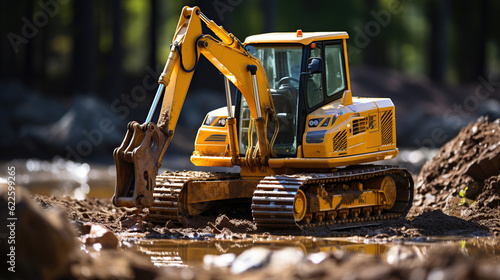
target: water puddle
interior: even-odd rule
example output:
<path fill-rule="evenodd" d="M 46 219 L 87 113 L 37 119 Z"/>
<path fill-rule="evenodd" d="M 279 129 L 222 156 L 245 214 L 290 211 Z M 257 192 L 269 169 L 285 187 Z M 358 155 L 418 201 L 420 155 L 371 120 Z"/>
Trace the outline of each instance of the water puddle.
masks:
<path fill-rule="evenodd" d="M 16 184 L 24 187 L 33 194 L 48 195 L 46 196 L 55 195 L 60 196 L 67 195 L 80 200 L 90 197 L 108 198 L 112 197 L 114 191 L 115 177 L 116 172 L 114 165 L 105 165 L 82 163 L 78 163 L 60 158 L 56 158 L 50 161 L 34 159 L 21 160 L 19 159 L 0 164 L 0 177 L 6 176 L 7 166 L 14 166 L 16 170 Z"/>
<path fill-rule="evenodd" d="M 437 247 L 448 246 L 459 248 L 464 255 L 473 257 L 485 254 L 489 257 L 500 261 L 500 246 L 495 239 L 488 237 L 473 238 L 451 237 L 407 239 L 397 239 L 391 242 L 383 241 L 375 241 L 358 237 L 336 238 L 323 238 L 296 236 L 265 236 L 259 235 L 252 238 L 237 240 L 218 240 L 208 241 L 204 240 L 144 239 L 133 240 L 122 242 L 129 248 L 149 257 L 154 265 L 160 267 L 179 267 L 203 265 L 205 256 L 210 255 L 219 256 L 225 254 L 234 254 L 236 257 L 250 248 L 263 247 L 272 250 L 279 250 L 287 248 L 292 248 L 301 252 L 307 257 L 317 253 L 332 253 L 339 250 L 349 253 L 375 255 L 379 256 L 388 263 L 393 264 L 404 258 L 411 258 L 426 259 L 429 251 Z"/>

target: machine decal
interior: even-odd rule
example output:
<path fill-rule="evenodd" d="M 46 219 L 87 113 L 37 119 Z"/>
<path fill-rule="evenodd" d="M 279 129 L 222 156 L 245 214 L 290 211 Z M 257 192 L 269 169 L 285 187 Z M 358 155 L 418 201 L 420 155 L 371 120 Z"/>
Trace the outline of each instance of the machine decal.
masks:
<path fill-rule="evenodd" d="M 225 142 L 226 140 L 226 135 L 220 134 L 213 134 L 211 135 L 205 139 L 205 142 Z"/>
<path fill-rule="evenodd" d="M 322 143 L 324 140 L 324 136 L 326 132 L 326 130 L 322 130 L 318 131 L 309 131 L 306 136 L 306 142 L 309 143 Z"/>

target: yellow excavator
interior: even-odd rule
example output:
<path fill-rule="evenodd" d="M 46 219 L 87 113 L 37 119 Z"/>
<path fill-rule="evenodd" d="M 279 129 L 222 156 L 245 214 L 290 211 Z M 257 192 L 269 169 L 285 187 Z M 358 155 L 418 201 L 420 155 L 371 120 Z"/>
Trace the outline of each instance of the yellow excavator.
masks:
<path fill-rule="evenodd" d="M 346 228 L 378 224 L 385 220 L 405 217 L 412 204 L 414 183 L 411 175 L 406 169 L 395 166 L 364 164 L 396 157 L 395 108 L 390 99 L 352 97 L 346 43 L 349 35 L 345 32 L 313 32 L 273 33 L 250 36 L 243 43 L 204 15 L 198 7 L 184 7 L 175 33 L 166 65 L 159 79 L 159 87 L 145 123 L 130 122 L 124 141 L 113 153 L 117 174 L 113 202 L 116 206 L 148 208 L 150 220 L 156 222 L 172 221 L 186 223 L 193 217 L 208 211 L 222 211 L 223 206 L 236 202 L 239 207 L 246 206 L 250 208 L 257 227 L 263 230 L 305 233 L 331 231 Z M 195 166 L 226 167 L 240 166 L 240 173 L 208 172 L 168 172 L 158 175 L 163 156 L 172 138 L 200 55 L 205 56 L 224 76 L 227 106 L 208 113 L 198 131 L 191 160 Z M 164 98 L 157 123 L 151 121 L 160 98 Z M 233 106 L 230 83 L 237 87 L 236 98 Z M 202 33 L 202 22 L 216 35 Z"/>

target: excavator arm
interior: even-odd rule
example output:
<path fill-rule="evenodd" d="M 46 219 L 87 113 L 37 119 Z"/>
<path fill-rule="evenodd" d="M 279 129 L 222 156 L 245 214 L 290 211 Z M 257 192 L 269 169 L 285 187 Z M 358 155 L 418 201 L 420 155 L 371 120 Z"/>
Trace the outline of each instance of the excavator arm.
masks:
<path fill-rule="evenodd" d="M 248 104 L 251 116 L 255 123 L 255 129 L 258 141 L 253 149 L 248 149 L 246 157 L 240 160 L 236 136 L 236 120 L 231 114 L 227 120 L 230 145 L 230 152 L 233 164 L 248 165 L 267 165 L 270 151 L 269 143 L 266 133 L 267 119 L 276 117 L 265 72 L 260 61 L 249 53 L 235 36 L 229 33 L 202 14 L 198 7 L 184 7 L 176 30 L 168 59 L 163 72 L 159 79 L 159 87 L 146 120 L 143 124 L 133 121 L 128 124 L 128 129 L 123 142 L 113 153 L 117 173 L 115 194 L 112 201 L 116 206 L 135 207 L 150 207 L 154 201 L 153 194 L 156 177 L 166 150 L 174 134 L 175 128 L 195 69 L 200 55 L 204 55 L 223 75 L 237 87 L 244 97 Z M 151 121 L 159 101 L 163 95 L 163 101 L 157 125 Z M 202 21 L 213 31 L 217 38 L 202 33 Z M 229 86 L 226 82 L 226 91 Z"/>

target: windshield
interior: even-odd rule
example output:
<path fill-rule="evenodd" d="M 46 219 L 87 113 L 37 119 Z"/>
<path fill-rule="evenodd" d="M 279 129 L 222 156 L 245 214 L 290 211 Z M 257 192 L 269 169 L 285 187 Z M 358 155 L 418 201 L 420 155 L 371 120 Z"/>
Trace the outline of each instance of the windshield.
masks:
<path fill-rule="evenodd" d="M 275 156 L 282 157 L 292 156 L 296 155 L 297 145 L 297 119 L 298 93 L 302 55 L 302 45 L 265 45 L 247 46 L 248 51 L 254 56 L 261 61 L 268 80 L 272 97 L 277 120 L 279 124 L 279 129 L 277 130 L 276 121 L 274 118 L 270 118 L 267 124 L 267 132 L 268 140 L 272 143 L 272 137 L 276 131 L 279 131 L 272 146 L 272 151 Z M 245 154 L 250 144 L 254 145 L 258 141 L 251 136 L 252 128 L 248 106 L 244 98 L 242 98 L 240 110 L 239 128 L 240 152 Z"/>
<path fill-rule="evenodd" d="M 271 89 L 277 89 L 284 84 L 291 85 L 298 88 L 298 83 L 300 76 L 302 53 L 302 46 L 298 45 L 294 45 L 278 46 L 274 45 L 268 46 L 257 45 L 255 46 L 251 46 L 251 54 L 260 60 L 266 73 Z"/>

